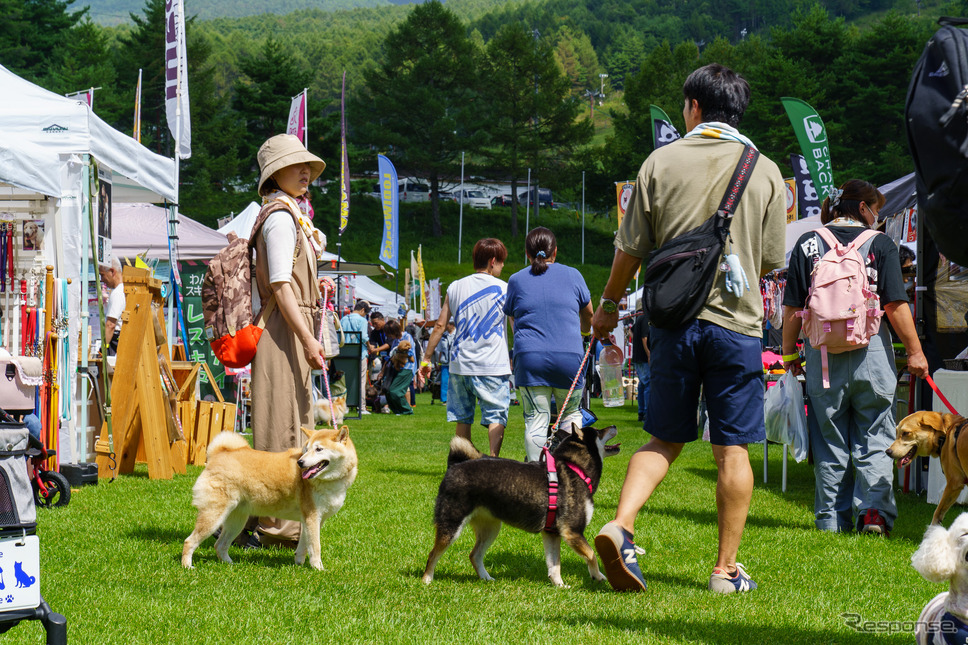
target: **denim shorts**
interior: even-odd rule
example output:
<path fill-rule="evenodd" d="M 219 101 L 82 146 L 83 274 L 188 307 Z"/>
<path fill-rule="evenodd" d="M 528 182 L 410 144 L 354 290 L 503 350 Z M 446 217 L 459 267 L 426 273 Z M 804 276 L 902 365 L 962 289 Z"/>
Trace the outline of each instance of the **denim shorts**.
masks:
<path fill-rule="evenodd" d="M 508 412 L 510 404 L 510 390 L 509 383 L 510 375 L 496 376 L 477 376 L 459 375 L 451 373 L 449 377 L 447 400 L 447 421 L 472 424 L 475 416 L 475 405 L 479 402 L 481 410 L 481 425 L 487 426 L 493 424 L 507 425 Z"/>
<path fill-rule="evenodd" d="M 701 388 L 707 404 L 710 426 L 710 440 L 712 444 L 725 446 L 759 442 L 765 440 L 765 430 L 763 409 L 764 385 L 760 338 L 743 335 L 707 321 L 696 320 L 675 330 L 653 328 L 650 338 L 651 358 L 651 379 L 645 426 L 645 431 L 658 438 L 672 443 L 684 443 L 696 440 L 699 435 L 697 413 Z"/>

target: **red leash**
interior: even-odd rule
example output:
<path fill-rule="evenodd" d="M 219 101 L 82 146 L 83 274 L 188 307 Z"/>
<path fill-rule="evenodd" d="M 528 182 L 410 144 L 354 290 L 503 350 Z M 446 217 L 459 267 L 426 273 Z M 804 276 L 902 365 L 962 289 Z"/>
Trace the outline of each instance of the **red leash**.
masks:
<path fill-rule="evenodd" d="M 960 416 L 953 406 L 944 395 L 936 385 L 929 373 L 924 378 L 931 388 L 938 396 L 950 411 L 953 414 Z"/>

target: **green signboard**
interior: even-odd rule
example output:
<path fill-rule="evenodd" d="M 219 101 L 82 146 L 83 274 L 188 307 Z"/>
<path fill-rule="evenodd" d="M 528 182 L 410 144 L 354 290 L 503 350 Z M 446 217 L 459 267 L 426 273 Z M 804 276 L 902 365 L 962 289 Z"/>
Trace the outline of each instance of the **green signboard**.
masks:
<path fill-rule="evenodd" d="M 178 262 L 182 283 L 182 310 L 186 326 L 188 347 L 186 349 L 186 354 L 189 361 L 207 363 L 226 401 L 235 401 L 234 384 L 230 378 L 227 382 L 224 365 L 214 356 L 204 333 L 204 323 L 201 299 L 201 288 L 207 266 L 202 261 L 182 261 Z M 203 369 L 199 375 L 200 387 L 202 397 L 214 392 Z"/>

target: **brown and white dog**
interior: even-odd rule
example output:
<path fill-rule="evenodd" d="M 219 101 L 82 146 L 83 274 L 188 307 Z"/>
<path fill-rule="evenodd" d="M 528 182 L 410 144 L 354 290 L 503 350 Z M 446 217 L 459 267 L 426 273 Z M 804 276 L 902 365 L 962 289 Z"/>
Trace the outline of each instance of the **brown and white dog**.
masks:
<path fill-rule="evenodd" d="M 403 370 L 409 359 L 409 352 L 413 346 L 408 340 L 402 340 L 398 344 L 390 358 L 391 363 L 398 372 Z"/>
<path fill-rule="evenodd" d="M 183 567 L 192 568 L 192 556 L 199 544 L 221 525 L 223 529 L 215 544 L 216 552 L 223 562 L 231 563 L 227 548 L 241 532 L 250 516 L 268 516 L 300 521 L 302 525 L 295 556 L 295 564 L 304 564 L 308 550 L 310 566 L 321 571 L 320 524 L 342 507 L 348 489 L 357 475 L 358 457 L 345 425 L 341 430 L 325 429 L 312 432 L 302 428 L 308 439 L 304 449 L 294 448 L 284 452 L 267 452 L 252 449 L 244 438 L 232 432 L 219 433 L 208 447 L 206 467 L 193 487 L 193 505 L 199 509 L 194 531 L 184 542 L 182 561 Z"/>
<path fill-rule="evenodd" d="M 906 466 L 916 457 L 939 457 L 946 480 L 946 485 L 932 519 L 932 524 L 941 524 L 945 514 L 957 499 L 963 488 L 968 482 L 968 432 L 965 432 L 968 423 L 965 418 L 959 415 L 926 411 L 920 411 L 907 416 L 898 423 L 896 439 L 886 451 L 889 456 L 896 461 L 899 468 Z"/>

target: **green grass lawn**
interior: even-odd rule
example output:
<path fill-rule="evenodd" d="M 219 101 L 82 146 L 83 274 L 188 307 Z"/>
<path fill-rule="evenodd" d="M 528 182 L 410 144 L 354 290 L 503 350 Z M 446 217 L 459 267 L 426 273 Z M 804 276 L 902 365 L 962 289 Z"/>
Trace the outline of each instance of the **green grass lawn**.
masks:
<path fill-rule="evenodd" d="M 505 527 L 484 561 L 496 582 L 478 581 L 467 558 L 474 538 L 469 529 L 440 560 L 432 585 L 419 581 L 433 538 L 432 511 L 453 427 L 445 421 L 444 407 L 421 394 L 413 417 L 374 415 L 347 421 L 360 457 L 359 475 L 341 512 L 322 527 L 324 572 L 295 566 L 291 550 L 231 551 L 233 566 L 217 561 L 211 538 L 196 551 L 194 571 L 180 567 L 181 544 L 195 524 L 190 491 L 200 469 L 170 481 L 149 481 L 144 467 L 111 483 L 75 490 L 68 507 L 38 510 L 42 593 L 53 609 L 67 616 L 69 642 L 74 644 L 319 643 L 784 643 L 911 643 L 913 635 L 859 633 L 846 626 L 842 613 L 856 614 L 862 621 L 915 621 L 924 603 L 945 587 L 926 583 L 908 564 L 934 509 L 919 496 L 899 494 L 900 516 L 890 539 L 822 533 L 812 527 L 813 479 L 811 466 L 790 462 L 787 493 L 780 492 L 781 448 L 770 447 L 769 483 L 762 483 L 762 446 L 750 448 L 757 484 L 740 557 L 761 588 L 744 596 L 722 597 L 705 591 L 716 548 L 715 468 L 708 445 L 690 443 L 638 519 L 637 542 L 648 551 L 640 560 L 650 587 L 645 594 L 614 594 L 606 583 L 591 583 L 581 558 L 563 546 L 562 576 L 571 589 L 555 589 L 547 579 L 540 537 Z M 590 539 L 612 517 L 630 454 L 647 438 L 634 420 L 635 408 L 602 409 L 598 400 L 592 406 L 603 422 L 617 424 L 623 452 L 607 461 L 594 518 L 585 535 Z M 520 407 L 512 407 L 503 455 L 523 460 L 523 424 Z M 0 642 L 43 643 L 41 623 L 32 621 L 15 626 Z M 475 443 L 484 445 L 483 431 L 475 428 Z"/>

